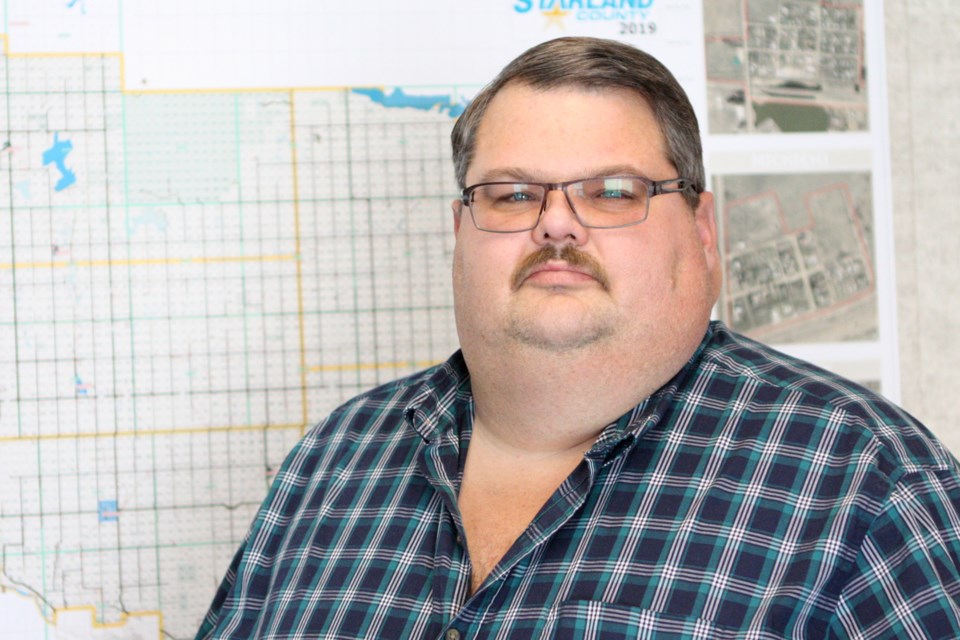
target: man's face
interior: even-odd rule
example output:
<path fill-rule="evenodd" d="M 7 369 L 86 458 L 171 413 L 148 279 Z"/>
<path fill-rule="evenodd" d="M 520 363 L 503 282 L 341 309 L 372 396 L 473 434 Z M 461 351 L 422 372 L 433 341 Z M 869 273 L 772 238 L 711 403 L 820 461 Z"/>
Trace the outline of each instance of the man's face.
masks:
<path fill-rule="evenodd" d="M 695 348 L 702 335 L 720 285 L 711 194 L 704 194 L 699 210 L 692 212 L 680 193 L 652 197 L 647 220 L 635 226 L 609 229 L 586 228 L 579 223 L 561 192 L 551 190 L 538 226 L 530 231 L 499 235 L 476 229 L 466 208 L 454 202 L 456 242 L 454 261 L 455 310 L 461 343 L 469 360 L 471 350 L 521 348 L 559 352 L 612 346 L 651 356 Z M 474 158 L 468 170 L 466 185 L 491 181 L 561 182 L 575 179 L 615 175 L 638 175 L 655 181 L 680 177 L 665 155 L 663 137 L 650 109 L 639 96 L 624 90 L 588 91 L 574 87 L 540 91 L 518 83 L 503 88 L 492 100 L 477 131 Z"/>

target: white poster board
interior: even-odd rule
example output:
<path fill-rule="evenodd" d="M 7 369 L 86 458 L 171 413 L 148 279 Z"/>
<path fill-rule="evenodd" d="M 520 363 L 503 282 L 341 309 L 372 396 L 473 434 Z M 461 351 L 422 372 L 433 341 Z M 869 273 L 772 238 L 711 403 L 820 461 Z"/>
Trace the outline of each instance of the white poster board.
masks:
<path fill-rule="evenodd" d="M 710 183 L 716 193 L 727 280 L 717 314 L 733 326 L 896 396 L 898 386 L 881 2 L 851 0 L 840 6 L 808 0 L 754 2 L 662 0 L 533 0 L 324 3 L 307 1 L 134 3 L 121 0 L 5 0 L 0 210 L 0 619 L 14 638 L 191 638 L 285 451 L 311 425 L 355 393 L 441 360 L 457 347 L 448 274 L 453 242 L 449 205 L 457 191 L 449 159 L 449 130 L 466 101 L 512 57 L 539 41 L 566 34 L 624 39 L 662 58 L 688 90 L 702 123 Z"/>

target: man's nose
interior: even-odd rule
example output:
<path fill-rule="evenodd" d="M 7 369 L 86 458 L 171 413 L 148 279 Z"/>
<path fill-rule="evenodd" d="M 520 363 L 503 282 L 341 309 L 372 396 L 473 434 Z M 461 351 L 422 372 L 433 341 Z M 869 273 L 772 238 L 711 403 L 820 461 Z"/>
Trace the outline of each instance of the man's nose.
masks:
<path fill-rule="evenodd" d="M 587 239 L 587 228 L 582 225 L 566 194 L 561 189 L 555 189 L 547 192 L 540 217 L 537 225 L 533 230 L 535 240 L 540 244 L 549 243 L 570 243 L 581 246 Z"/>

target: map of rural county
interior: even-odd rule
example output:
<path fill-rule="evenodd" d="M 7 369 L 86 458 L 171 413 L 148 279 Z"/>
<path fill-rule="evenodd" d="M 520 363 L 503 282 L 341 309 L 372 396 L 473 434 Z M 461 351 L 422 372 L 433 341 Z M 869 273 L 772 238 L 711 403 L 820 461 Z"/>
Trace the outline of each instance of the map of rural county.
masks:
<path fill-rule="evenodd" d="M 0 81 L 5 89 L 0 191 L 5 213 L 0 233 L 0 316 L 0 590 L 28 602 L 50 628 L 110 630 L 162 624 L 164 637 L 188 637 L 196 626 L 283 457 L 307 427 L 359 391 L 432 364 L 457 348 L 447 273 L 452 245 L 449 205 L 455 191 L 448 153 L 449 132 L 458 107 L 450 89 L 235 91 L 142 93 L 123 88 L 120 55 L 7 55 L 0 66 Z"/>

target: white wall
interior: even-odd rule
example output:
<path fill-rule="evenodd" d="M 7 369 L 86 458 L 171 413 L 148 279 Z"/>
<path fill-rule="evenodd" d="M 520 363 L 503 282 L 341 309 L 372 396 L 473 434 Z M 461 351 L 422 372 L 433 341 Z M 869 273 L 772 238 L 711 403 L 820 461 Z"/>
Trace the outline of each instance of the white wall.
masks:
<path fill-rule="evenodd" d="M 886 40 L 893 203 L 898 299 L 898 314 L 903 406 L 928 425 L 956 454 L 960 455 L 960 282 L 960 62 L 960 4 L 954 0 L 886 0 L 885 5 Z"/>

